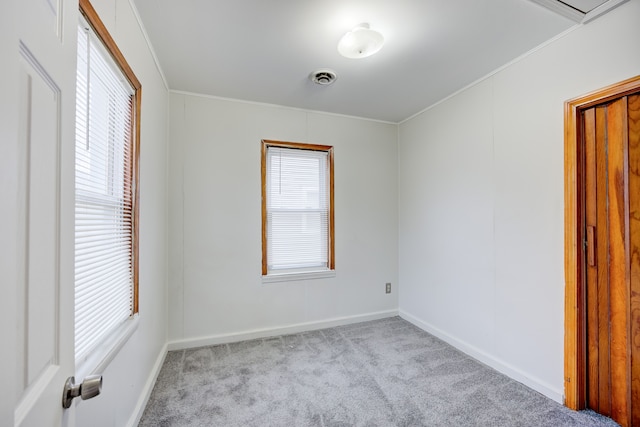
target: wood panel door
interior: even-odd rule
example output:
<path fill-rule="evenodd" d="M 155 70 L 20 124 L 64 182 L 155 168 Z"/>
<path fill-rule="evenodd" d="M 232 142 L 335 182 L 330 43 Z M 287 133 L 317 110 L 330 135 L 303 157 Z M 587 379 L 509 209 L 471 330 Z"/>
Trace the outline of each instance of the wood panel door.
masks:
<path fill-rule="evenodd" d="M 586 334 L 586 406 L 602 414 L 609 416 L 625 427 L 633 426 L 640 427 L 640 94 L 633 94 L 583 110 L 582 114 L 583 172 L 583 212 L 585 245 L 584 262 Z"/>

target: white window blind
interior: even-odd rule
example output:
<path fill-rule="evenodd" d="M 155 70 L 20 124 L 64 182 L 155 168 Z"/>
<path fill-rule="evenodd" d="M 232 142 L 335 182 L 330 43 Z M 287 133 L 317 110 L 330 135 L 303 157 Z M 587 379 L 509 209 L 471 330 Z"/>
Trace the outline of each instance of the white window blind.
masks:
<path fill-rule="evenodd" d="M 267 232 L 267 273 L 315 271 L 329 269 L 328 253 L 329 235 L 329 194 L 328 155 L 327 151 L 318 151 L 268 146 L 266 156 Z"/>
<path fill-rule="evenodd" d="M 105 338 L 133 314 L 132 211 L 132 187 L 131 155 L 133 98 L 134 92 L 118 67 L 88 24 L 84 21 L 79 24 L 78 35 L 76 126 L 75 194 L 75 352 L 76 362 L 82 361 Z"/>

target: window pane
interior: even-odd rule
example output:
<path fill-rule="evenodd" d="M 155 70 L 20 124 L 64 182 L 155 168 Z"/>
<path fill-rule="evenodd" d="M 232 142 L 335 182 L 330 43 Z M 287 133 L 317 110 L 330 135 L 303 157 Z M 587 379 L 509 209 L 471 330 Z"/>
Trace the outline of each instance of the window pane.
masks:
<path fill-rule="evenodd" d="M 271 210 L 268 220 L 270 226 L 269 251 L 271 255 L 269 262 L 270 269 L 305 268 L 310 267 L 327 267 L 327 211 L 281 210 Z"/>
<path fill-rule="evenodd" d="M 266 152 L 266 181 L 265 185 L 266 201 L 266 230 L 267 272 L 283 272 L 287 270 L 321 270 L 329 268 L 329 223 L 330 219 L 329 174 L 329 151 L 268 146 Z"/>
<path fill-rule="evenodd" d="M 133 314 L 133 270 L 132 259 L 133 237 L 132 222 L 130 148 L 132 132 L 133 90 L 126 82 L 122 74 L 87 23 L 82 21 L 78 29 L 77 91 L 76 120 L 76 140 L 75 275 L 75 340 L 76 362 L 80 361 L 113 330 Z"/>

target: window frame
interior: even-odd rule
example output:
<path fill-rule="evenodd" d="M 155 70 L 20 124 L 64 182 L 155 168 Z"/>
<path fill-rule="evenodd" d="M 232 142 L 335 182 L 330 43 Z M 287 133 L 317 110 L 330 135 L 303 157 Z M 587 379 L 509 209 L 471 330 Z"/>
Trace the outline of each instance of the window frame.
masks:
<path fill-rule="evenodd" d="M 335 237 L 334 204 L 334 165 L 333 146 L 295 142 L 290 142 L 270 140 L 261 140 L 261 196 L 262 230 L 262 273 L 263 281 L 267 281 L 292 280 L 304 278 L 317 278 L 331 276 L 335 275 Z M 280 273 L 269 273 L 268 268 L 268 241 L 267 237 L 268 231 L 267 226 L 267 152 L 269 147 L 273 147 L 298 150 L 317 151 L 327 153 L 328 183 L 328 223 L 327 236 L 328 240 L 327 245 L 327 270 L 317 270 L 306 272 L 287 272 L 286 270 Z"/>
<path fill-rule="evenodd" d="M 132 289 L 131 294 L 132 304 L 130 320 L 136 320 L 139 312 L 139 166 L 140 144 L 140 127 L 142 88 L 143 87 L 89 0 L 79 0 L 79 10 L 81 15 L 103 45 L 105 49 L 130 85 L 133 91 L 131 113 L 131 138 L 125 159 L 128 155 L 129 161 L 125 163 L 125 170 L 124 185 L 130 187 L 131 213 L 131 271 Z M 103 370 L 137 328 L 137 322 L 128 321 L 123 325 L 117 328 L 109 335 L 82 361 L 75 361 L 81 363 L 76 368 L 79 373 L 86 373 Z"/>

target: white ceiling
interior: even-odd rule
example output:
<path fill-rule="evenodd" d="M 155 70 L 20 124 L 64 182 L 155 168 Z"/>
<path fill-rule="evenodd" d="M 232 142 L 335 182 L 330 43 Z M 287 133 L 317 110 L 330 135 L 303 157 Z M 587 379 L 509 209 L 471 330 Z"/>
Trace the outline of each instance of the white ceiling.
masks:
<path fill-rule="evenodd" d="M 235 99 L 260 102 L 396 122 L 402 121 L 573 26 L 574 22 L 529 0 L 180 0 L 134 0 L 171 89 Z M 336 46 L 342 35 L 363 21 L 384 34 L 386 44 L 378 54 L 364 59 L 346 59 L 338 54 Z M 337 73 L 338 79 L 332 86 L 318 86 L 308 79 L 309 73 L 320 68 L 329 68 Z"/>

